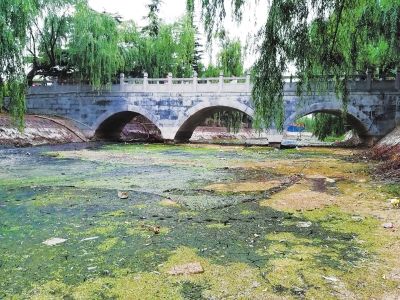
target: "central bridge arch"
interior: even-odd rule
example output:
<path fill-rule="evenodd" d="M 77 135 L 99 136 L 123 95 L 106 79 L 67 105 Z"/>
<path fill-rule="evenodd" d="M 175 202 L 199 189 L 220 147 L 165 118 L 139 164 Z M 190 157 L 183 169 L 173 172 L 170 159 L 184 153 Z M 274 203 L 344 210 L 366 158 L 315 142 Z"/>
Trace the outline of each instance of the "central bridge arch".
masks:
<path fill-rule="evenodd" d="M 148 111 L 140 107 L 133 105 L 126 105 L 126 107 L 120 107 L 109 110 L 98 117 L 95 121 L 92 126 L 95 132 L 94 136 L 97 138 L 106 139 L 118 139 L 123 129 L 127 123 L 137 116 L 141 115 L 145 117 L 155 124 L 156 128 L 160 128 L 160 126 L 158 118 Z"/>
<path fill-rule="evenodd" d="M 252 118 L 254 114 L 254 110 L 247 105 L 236 100 L 223 98 L 208 102 L 203 102 L 192 107 L 185 112 L 178 120 L 177 124 L 179 129 L 177 131 L 174 138 L 175 141 L 188 141 L 191 137 L 194 131 L 199 124 L 212 114 L 224 111 L 239 111 L 251 117 Z"/>

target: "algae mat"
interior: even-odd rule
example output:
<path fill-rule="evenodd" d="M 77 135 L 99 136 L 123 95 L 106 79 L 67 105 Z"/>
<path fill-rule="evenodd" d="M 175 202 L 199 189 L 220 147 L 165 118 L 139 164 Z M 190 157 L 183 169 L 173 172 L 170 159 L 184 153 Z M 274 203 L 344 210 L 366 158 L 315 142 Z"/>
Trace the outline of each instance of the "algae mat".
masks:
<path fill-rule="evenodd" d="M 346 299 L 396 299 L 400 294 L 400 270 L 397 259 L 400 248 L 398 231 L 400 210 L 391 207 L 389 199 L 396 196 L 387 193 L 384 185 L 371 180 L 367 172 L 375 166 L 350 150 L 305 148 L 298 151 L 256 147 L 250 148 L 189 145 L 107 145 L 78 149 L 78 144 L 66 146 L 0 150 L 0 299 Z M 394 228 L 384 228 L 382 224 L 392 222 Z"/>

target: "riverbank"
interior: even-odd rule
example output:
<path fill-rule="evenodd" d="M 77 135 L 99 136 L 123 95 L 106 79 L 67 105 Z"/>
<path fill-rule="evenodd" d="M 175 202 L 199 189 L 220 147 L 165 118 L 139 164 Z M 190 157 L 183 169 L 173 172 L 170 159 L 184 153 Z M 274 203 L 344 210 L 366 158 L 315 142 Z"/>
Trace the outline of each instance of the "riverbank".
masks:
<path fill-rule="evenodd" d="M 79 130 L 75 128 L 64 119 L 52 116 L 37 116 L 29 115 L 25 116 L 25 126 L 23 131 L 19 131 L 12 123 L 8 115 L 4 114 L 0 114 L 0 147 L 26 147 L 50 144 L 59 144 L 75 142 L 85 142 L 86 140 L 83 134 Z"/>

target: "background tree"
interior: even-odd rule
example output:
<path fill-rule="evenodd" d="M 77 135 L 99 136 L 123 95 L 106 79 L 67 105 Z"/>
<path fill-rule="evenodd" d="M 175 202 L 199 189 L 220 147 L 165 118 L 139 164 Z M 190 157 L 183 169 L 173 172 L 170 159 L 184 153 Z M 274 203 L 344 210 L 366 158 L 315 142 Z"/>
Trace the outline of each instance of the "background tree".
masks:
<path fill-rule="evenodd" d="M 217 65 L 220 70 L 222 70 L 225 76 L 230 76 L 232 75 L 239 76 L 243 75 L 243 68 L 244 61 L 242 48 L 240 40 L 237 38 L 231 39 L 227 34 L 221 42 L 221 51 L 217 55 Z"/>
<path fill-rule="evenodd" d="M 161 20 L 158 15 L 160 11 L 160 7 L 163 3 L 163 1 L 161 0 L 151 0 L 149 4 L 146 5 L 149 10 L 147 16 L 143 17 L 143 19 L 148 20 L 148 25 L 144 26 L 142 29 L 142 31 L 147 33 L 149 36 L 154 37 L 158 36 L 160 28 Z"/>

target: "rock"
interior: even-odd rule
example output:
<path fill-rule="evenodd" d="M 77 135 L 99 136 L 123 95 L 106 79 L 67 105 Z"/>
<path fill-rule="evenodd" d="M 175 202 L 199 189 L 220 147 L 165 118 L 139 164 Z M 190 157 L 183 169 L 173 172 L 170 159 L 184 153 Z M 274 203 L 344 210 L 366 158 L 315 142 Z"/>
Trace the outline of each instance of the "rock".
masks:
<path fill-rule="evenodd" d="M 118 198 L 123 199 L 127 199 L 129 195 L 128 194 L 127 192 L 119 191 L 118 192 Z"/>
<path fill-rule="evenodd" d="M 313 223 L 309 221 L 307 222 L 298 222 L 296 226 L 302 228 L 306 228 L 311 226 L 312 224 Z"/>
<path fill-rule="evenodd" d="M 190 263 L 182 265 L 179 265 L 173 266 L 172 270 L 168 271 L 167 274 L 174 275 L 182 275 L 197 274 L 202 273 L 205 271 L 204 270 L 198 261 L 193 263 Z"/>

